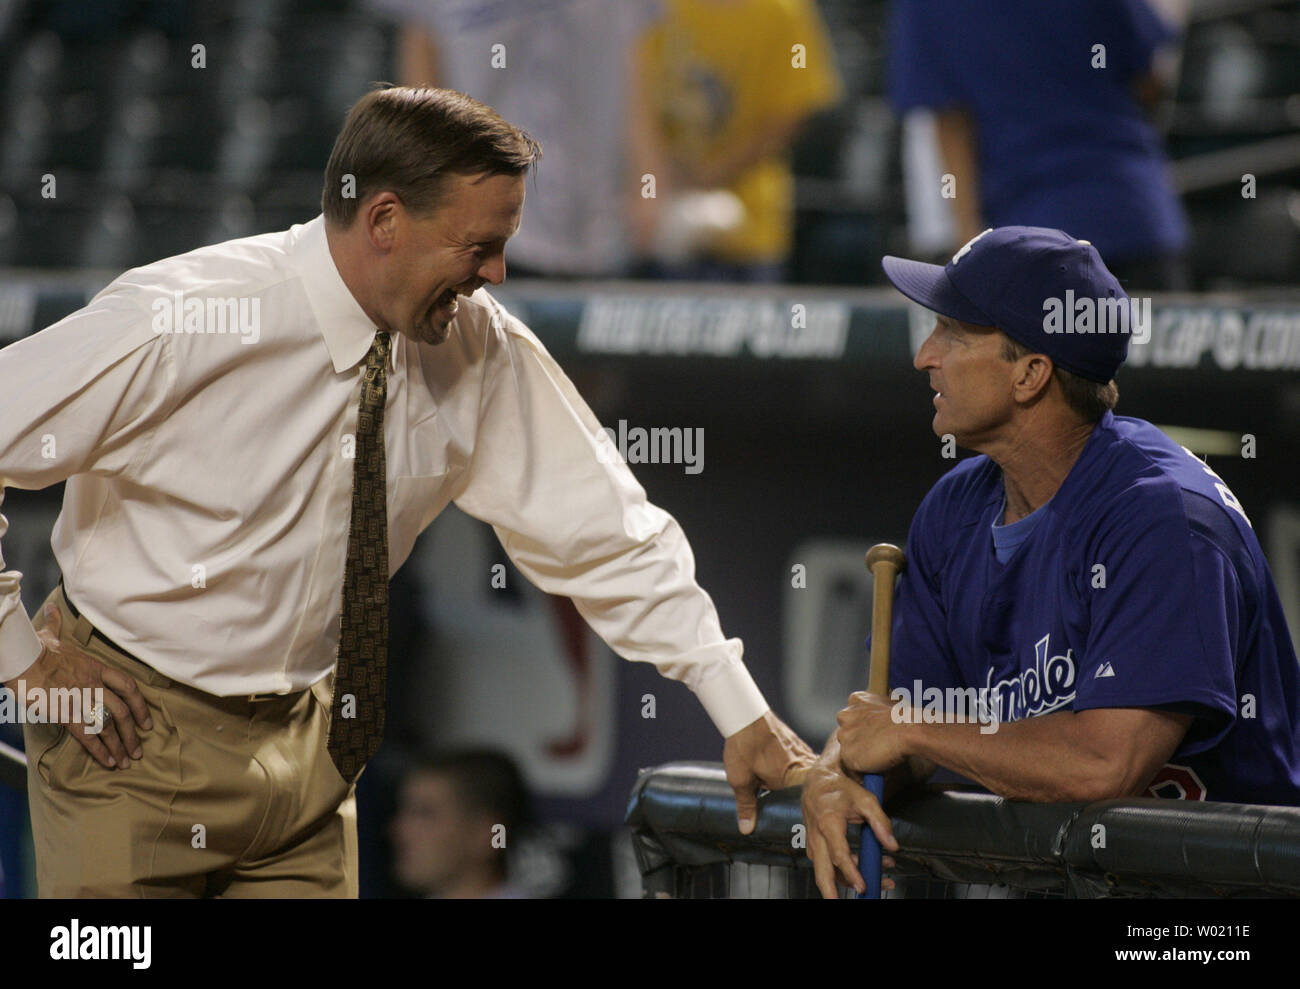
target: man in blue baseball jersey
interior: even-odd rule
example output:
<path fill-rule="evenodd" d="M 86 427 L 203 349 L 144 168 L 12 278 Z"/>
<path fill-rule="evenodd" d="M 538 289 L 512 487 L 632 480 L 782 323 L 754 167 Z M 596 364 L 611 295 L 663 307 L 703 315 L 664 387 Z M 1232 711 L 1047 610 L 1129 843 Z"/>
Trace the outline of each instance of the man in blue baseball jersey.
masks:
<path fill-rule="evenodd" d="M 983 455 L 963 460 L 933 487 L 914 516 L 894 614 L 889 698 L 855 693 L 803 791 L 809 849 L 823 895 L 835 895 L 834 878 L 863 889 L 844 836 L 847 820 L 867 820 L 887 850 L 897 850 L 886 813 L 853 774 L 887 771 L 886 796 L 943 766 L 1013 800 L 1080 801 L 1141 796 L 1300 805 L 1300 670 L 1269 569 L 1245 511 L 1220 477 L 1152 424 L 1112 413 L 1118 395 L 1113 378 L 1127 355 L 1129 338 L 1150 330 L 1091 245 L 1054 229 L 1005 226 L 979 234 L 944 267 L 886 256 L 884 271 L 900 292 L 936 313 L 935 328 L 914 359 L 935 390 L 933 431 Z"/>

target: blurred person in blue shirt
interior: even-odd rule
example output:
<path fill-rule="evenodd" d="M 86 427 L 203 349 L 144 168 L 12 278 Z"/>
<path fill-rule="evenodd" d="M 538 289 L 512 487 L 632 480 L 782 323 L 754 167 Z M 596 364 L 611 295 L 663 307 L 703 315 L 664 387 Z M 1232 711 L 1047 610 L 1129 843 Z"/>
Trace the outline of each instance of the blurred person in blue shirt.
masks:
<path fill-rule="evenodd" d="M 1035 0 L 1034 4 L 1002 0 L 894 0 L 889 27 L 889 88 L 892 105 L 900 116 L 921 108 L 933 111 L 943 169 L 955 186 L 944 193 L 954 210 L 956 243 L 964 243 L 987 227 L 1026 225 L 1063 229 L 1094 244 L 1126 289 L 1177 290 L 1189 287 L 1184 255 L 1189 237 L 1185 215 L 1171 180 L 1160 136 L 1147 116 L 1168 67 L 1161 57 L 1177 30 L 1145 0 Z M 1177 8 L 1166 0 L 1167 15 Z"/>

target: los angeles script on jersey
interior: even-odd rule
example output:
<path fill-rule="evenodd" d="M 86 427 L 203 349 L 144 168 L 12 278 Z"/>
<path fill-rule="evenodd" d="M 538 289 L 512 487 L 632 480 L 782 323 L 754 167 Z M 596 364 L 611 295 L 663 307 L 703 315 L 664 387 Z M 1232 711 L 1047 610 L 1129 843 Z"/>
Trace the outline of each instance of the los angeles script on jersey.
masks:
<path fill-rule="evenodd" d="M 1072 649 L 1067 649 L 1064 655 L 1050 655 L 1050 632 L 1035 643 L 1033 664 L 1010 676 L 993 683 L 994 670 L 991 666 L 987 671 L 984 695 L 988 702 L 996 707 L 998 723 L 1049 713 L 1069 705 L 1075 698 L 1076 666 Z"/>

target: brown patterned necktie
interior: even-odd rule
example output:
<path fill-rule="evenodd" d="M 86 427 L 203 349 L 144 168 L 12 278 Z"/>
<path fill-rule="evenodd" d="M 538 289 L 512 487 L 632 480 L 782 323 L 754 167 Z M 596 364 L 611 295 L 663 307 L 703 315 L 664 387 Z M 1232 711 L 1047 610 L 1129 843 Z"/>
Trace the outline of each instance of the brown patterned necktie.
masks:
<path fill-rule="evenodd" d="M 364 374 L 356 438 L 352 506 L 344 579 L 338 656 L 327 750 L 344 780 L 353 782 L 377 750 L 383 735 L 388 627 L 388 535 L 383 434 L 387 363 L 391 346 L 389 334 L 379 330 L 369 352 Z"/>

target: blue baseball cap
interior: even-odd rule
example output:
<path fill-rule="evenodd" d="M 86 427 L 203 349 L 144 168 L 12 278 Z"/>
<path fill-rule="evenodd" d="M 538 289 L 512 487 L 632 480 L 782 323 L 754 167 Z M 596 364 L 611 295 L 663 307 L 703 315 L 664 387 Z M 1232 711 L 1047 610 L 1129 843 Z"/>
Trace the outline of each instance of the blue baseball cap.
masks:
<path fill-rule="evenodd" d="M 1076 239 L 1060 230 L 1022 225 L 987 229 L 962 247 L 947 265 L 942 266 L 890 256 L 883 257 L 882 266 L 888 279 L 902 294 L 930 310 L 964 322 L 997 328 L 1034 352 L 1045 354 L 1056 364 L 1077 375 L 1104 384 L 1112 379 L 1127 357 L 1133 311 L 1128 297 L 1090 242 Z"/>

